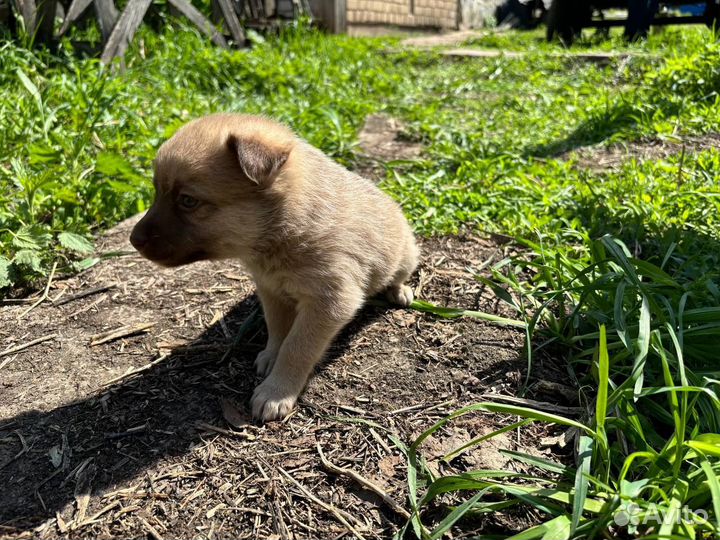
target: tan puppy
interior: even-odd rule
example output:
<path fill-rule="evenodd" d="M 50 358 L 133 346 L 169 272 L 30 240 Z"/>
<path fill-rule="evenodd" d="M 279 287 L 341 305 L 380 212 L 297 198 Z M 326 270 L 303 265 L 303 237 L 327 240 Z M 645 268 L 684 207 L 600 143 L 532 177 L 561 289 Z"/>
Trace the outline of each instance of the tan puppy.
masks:
<path fill-rule="evenodd" d="M 335 336 L 349 322 L 368 297 L 385 290 L 389 300 L 406 307 L 414 299 L 410 288 L 404 283 L 417 266 L 418 253 L 413 234 L 398 205 L 370 181 L 346 170 L 282 125 L 262 117 L 233 114 L 218 114 L 195 120 L 182 128 L 160 148 L 155 163 L 156 200 L 144 218 L 135 226 L 130 241 L 146 257 L 164 266 L 176 266 L 203 259 L 239 258 L 252 274 L 263 308 L 269 336 L 266 348 L 258 355 L 255 364 L 259 374 L 267 376 L 252 395 L 253 417 L 266 421 L 285 417 L 292 409 L 315 365 L 319 362 Z"/>

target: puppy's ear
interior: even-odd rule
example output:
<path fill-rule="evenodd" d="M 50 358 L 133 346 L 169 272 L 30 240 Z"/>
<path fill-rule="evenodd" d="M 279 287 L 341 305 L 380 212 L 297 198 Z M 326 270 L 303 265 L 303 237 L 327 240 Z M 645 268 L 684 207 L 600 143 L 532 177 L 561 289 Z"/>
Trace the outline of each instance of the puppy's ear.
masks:
<path fill-rule="evenodd" d="M 227 140 L 227 148 L 233 153 L 245 175 L 253 182 L 260 186 L 268 186 L 274 181 L 288 157 L 290 149 L 279 147 L 273 147 L 251 137 L 240 137 L 231 133 Z"/>

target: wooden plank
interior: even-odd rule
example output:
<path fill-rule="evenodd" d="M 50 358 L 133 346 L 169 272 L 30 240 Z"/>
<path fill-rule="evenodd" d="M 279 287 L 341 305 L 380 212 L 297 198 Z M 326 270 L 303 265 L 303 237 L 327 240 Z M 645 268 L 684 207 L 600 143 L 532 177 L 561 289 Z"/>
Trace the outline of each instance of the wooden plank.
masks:
<path fill-rule="evenodd" d="M 309 0 L 310 13 L 312 18 L 320 23 L 323 28 L 332 33 L 337 34 L 345 33 L 347 30 L 347 0 Z"/>
<path fill-rule="evenodd" d="M 89 7 L 93 0 L 73 0 L 69 8 L 65 18 L 57 35 L 62 36 L 74 22 L 78 20 L 87 8 Z"/>
<path fill-rule="evenodd" d="M 119 14 L 113 0 L 94 0 L 94 6 L 98 20 L 102 36 L 102 43 L 106 45 L 118 20 Z"/>
<path fill-rule="evenodd" d="M 40 43 L 47 44 L 51 42 L 53 38 L 55 17 L 57 6 L 57 0 L 40 0 L 38 6 L 37 4 L 35 38 L 35 42 Z"/>
<path fill-rule="evenodd" d="M 198 10 L 187 0 L 168 0 L 171 5 L 172 5 L 201 30 L 204 34 L 208 35 L 213 42 L 220 47 L 227 48 L 227 43 L 223 36 L 219 33 L 212 23 Z"/>
<path fill-rule="evenodd" d="M 15 0 L 16 7 L 17 11 L 22 17 L 27 34 L 33 35 L 35 31 L 35 25 L 36 5 L 34 0 Z"/>
<path fill-rule="evenodd" d="M 0 25 L 10 26 L 10 18 L 12 15 L 9 3 L 4 0 L 0 0 Z"/>
<path fill-rule="evenodd" d="M 214 24 L 218 25 L 222 25 L 224 21 L 223 20 L 222 11 L 218 3 L 218 0 L 211 0 L 211 20 Z"/>
<path fill-rule="evenodd" d="M 245 40 L 245 35 L 233 6 L 231 0 L 217 0 L 220 7 L 229 30 L 237 46 L 241 47 L 244 46 Z"/>
<path fill-rule="evenodd" d="M 144 17 L 152 1 L 153 0 L 129 0 L 126 6 L 114 27 L 109 39 L 101 56 L 101 61 L 107 65 L 116 57 L 122 57 L 125 53 L 129 44 L 132 40 Z"/>

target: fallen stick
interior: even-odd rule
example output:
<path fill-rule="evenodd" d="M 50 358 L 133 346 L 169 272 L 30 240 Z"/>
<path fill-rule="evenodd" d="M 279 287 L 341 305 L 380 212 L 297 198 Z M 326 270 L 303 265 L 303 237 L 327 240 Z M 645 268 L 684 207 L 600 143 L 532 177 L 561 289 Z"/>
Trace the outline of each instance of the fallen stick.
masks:
<path fill-rule="evenodd" d="M 156 325 L 158 323 L 153 322 L 151 323 L 143 323 L 121 327 L 111 331 L 105 332 L 91 336 L 90 346 L 94 346 L 125 337 L 147 331 L 150 328 Z"/>
<path fill-rule="evenodd" d="M 4 468 L 12 463 L 26 453 L 29 449 L 24 438 L 20 432 L 16 430 L 14 432 L 21 442 L 22 448 L 16 455 L 10 458 L 6 461 L 0 465 L 0 470 L 4 469 Z"/>
<path fill-rule="evenodd" d="M 121 380 L 151 368 L 166 359 L 170 354 L 161 354 L 158 358 L 143 366 L 134 369 L 130 369 L 123 374 L 107 381 L 103 383 L 103 386 L 107 386 L 115 383 Z"/>
<path fill-rule="evenodd" d="M 328 503 L 326 503 L 319 499 L 311 493 L 301 484 L 293 478 L 282 468 L 278 466 L 278 470 L 304 494 L 309 499 L 324 509 L 329 512 L 359 540 L 364 540 L 366 539 L 342 516 L 335 507 Z"/>
<path fill-rule="evenodd" d="M 105 513 L 115 508 L 122 503 L 118 500 L 117 500 L 107 505 L 91 517 L 79 523 L 75 524 L 73 528 L 76 529 L 95 523 L 98 518 Z"/>
<path fill-rule="evenodd" d="M 58 335 L 57 333 L 53 333 L 36 339 L 29 342 L 12 347 L 0 353 L 0 358 L 23 350 L 43 342 L 48 341 L 57 337 Z M 6 363 L 2 363 L 0 366 L 1 369 Z"/>
<path fill-rule="evenodd" d="M 244 431 L 234 431 L 225 429 L 221 427 L 215 426 L 202 421 L 198 421 L 194 424 L 196 428 L 203 429 L 207 431 L 214 432 L 230 436 L 234 436 L 244 438 L 248 440 L 255 440 L 255 436 Z"/>
<path fill-rule="evenodd" d="M 53 280 L 57 266 L 57 261 L 53 263 L 53 265 L 46 286 L 42 295 L 39 299 L 24 311 L 18 316 L 18 320 L 25 316 L 39 305 L 48 298 L 49 290 Z"/>
<path fill-rule="evenodd" d="M 581 407 L 565 406 L 512 396 L 490 393 L 485 393 L 480 396 L 481 398 L 494 401 L 503 401 L 511 404 L 525 406 L 543 410 L 549 412 L 560 414 L 578 415 L 584 413 L 585 409 Z"/>
<path fill-rule="evenodd" d="M 79 292 L 61 299 L 56 302 L 52 302 L 54 306 L 60 306 L 79 299 L 95 294 L 106 291 L 117 286 L 117 283 L 111 283 L 109 284 L 103 285 L 91 288 L 84 291 Z"/>
<path fill-rule="evenodd" d="M 363 487 L 376 494 L 399 515 L 405 519 L 410 519 L 410 513 L 384 491 L 381 487 L 352 470 L 335 465 L 328 460 L 322 451 L 320 444 L 318 442 L 316 445 L 319 456 L 323 466 L 331 472 L 340 475 L 349 477 Z"/>
<path fill-rule="evenodd" d="M 149 534 L 156 540 L 163 540 L 163 538 L 157 530 L 145 519 L 141 516 L 137 517 L 146 529 Z"/>

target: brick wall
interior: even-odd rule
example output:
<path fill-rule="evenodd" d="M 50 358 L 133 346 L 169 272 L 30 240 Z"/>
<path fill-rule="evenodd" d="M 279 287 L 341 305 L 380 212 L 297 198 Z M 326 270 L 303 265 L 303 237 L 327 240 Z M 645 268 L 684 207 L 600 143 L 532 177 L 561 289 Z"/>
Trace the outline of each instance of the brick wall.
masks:
<path fill-rule="evenodd" d="M 458 28 L 458 0 L 347 0 L 347 24 L 377 24 L 412 27 Z"/>

